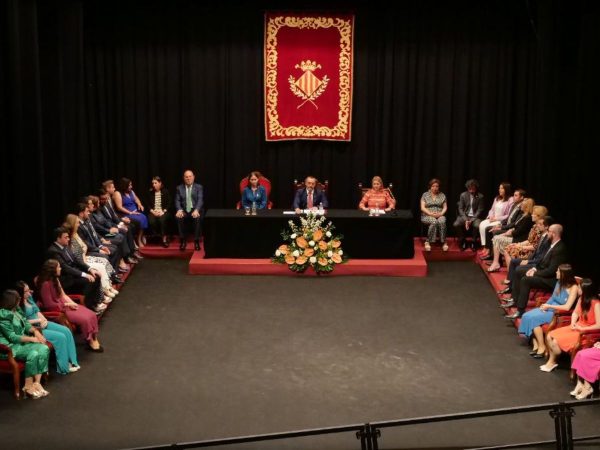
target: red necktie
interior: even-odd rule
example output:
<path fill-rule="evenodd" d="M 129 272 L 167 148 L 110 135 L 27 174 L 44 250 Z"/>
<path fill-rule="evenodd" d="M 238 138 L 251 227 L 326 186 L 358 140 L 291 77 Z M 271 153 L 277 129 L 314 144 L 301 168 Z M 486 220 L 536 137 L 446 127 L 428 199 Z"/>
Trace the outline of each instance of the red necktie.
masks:
<path fill-rule="evenodd" d="M 307 204 L 307 208 L 310 209 L 313 207 L 313 203 L 312 192 L 311 190 L 308 194 Z"/>

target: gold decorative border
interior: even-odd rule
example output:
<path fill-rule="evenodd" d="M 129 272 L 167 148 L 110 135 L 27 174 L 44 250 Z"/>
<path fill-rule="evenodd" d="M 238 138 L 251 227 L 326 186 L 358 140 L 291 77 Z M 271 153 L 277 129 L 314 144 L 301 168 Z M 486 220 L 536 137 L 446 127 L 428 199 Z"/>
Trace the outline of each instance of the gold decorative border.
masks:
<path fill-rule="evenodd" d="M 350 141 L 351 131 L 352 79 L 353 47 L 353 31 L 354 15 L 346 20 L 341 18 L 331 17 L 310 17 L 270 16 L 265 13 L 265 70 L 265 126 L 266 140 L 307 139 L 342 140 Z M 279 116 L 277 110 L 278 101 L 277 78 L 277 63 L 278 59 L 277 42 L 277 33 L 281 27 L 308 28 L 316 29 L 336 27 L 340 34 L 339 79 L 339 100 L 338 123 L 332 128 L 321 126 L 303 126 L 283 127 L 279 122 Z"/>

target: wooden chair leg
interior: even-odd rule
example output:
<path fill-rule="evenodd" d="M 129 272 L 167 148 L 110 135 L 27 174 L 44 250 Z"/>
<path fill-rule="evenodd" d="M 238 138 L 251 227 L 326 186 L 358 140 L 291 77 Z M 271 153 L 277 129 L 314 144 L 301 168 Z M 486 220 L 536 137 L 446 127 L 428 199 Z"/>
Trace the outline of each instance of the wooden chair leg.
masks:
<path fill-rule="evenodd" d="M 9 360 L 10 365 L 12 366 L 13 378 L 14 395 L 15 399 L 19 400 L 21 398 L 20 383 L 20 372 L 18 364 L 14 359 L 15 358 L 10 357 Z"/>

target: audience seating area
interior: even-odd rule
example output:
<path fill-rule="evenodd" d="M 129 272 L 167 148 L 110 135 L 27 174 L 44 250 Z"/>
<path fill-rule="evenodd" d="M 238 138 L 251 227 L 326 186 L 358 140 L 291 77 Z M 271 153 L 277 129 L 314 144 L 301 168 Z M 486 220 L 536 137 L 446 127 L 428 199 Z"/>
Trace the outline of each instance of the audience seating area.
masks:
<path fill-rule="evenodd" d="M 575 356 L 580 350 L 592 347 L 595 343 L 600 341 L 600 330 L 581 332 L 579 340 L 573 349 L 567 354 L 561 355 L 562 359 L 561 366 L 570 368 Z M 495 294 L 507 286 L 502 283 L 506 276 L 506 270 L 504 267 L 497 272 L 488 272 L 488 265 L 476 258 L 475 254 L 471 253 L 487 277 Z M 570 326 L 572 310 L 567 312 L 563 312 L 555 311 L 551 324 L 543 325 L 544 336 L 554 329 L 566 326 Z M 529 294 L 529 300 L 527 306 L 527 311 L 535 308 L 546 302 L 551 296 L 551 292 L 547 291 L 532 289 Z M 514 306 L 506 309 L 502 308 L 502 300 L 511 295 L 509 294 L 496 294 L 502 315 L 499 314 L 499 318 L 504 320 L 502 316 L 504 313 L 509 314 L 513 313 L 517 310 Z M 512 320 L 515 330 L 519 329 L 521 318 Z M 524 345 L 528 343 L 523 336 L 517 334 L 520 343 Z M 569 370 L 569 378 L 572 382 L 575 378 L 574 370 Z M 576 277 L 577 282 L 581 283 L 581 278 Z"/>

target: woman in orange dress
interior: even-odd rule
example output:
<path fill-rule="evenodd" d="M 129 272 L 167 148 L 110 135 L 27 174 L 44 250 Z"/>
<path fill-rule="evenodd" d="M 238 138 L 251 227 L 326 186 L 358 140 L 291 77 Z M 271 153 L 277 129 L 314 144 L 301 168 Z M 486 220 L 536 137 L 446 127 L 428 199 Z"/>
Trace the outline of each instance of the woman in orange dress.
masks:
<path fill-rule="evenodd" d="M 375 176 L 372 180 L 372 187 L 363 196 L 358 206 L 361 210 L 368 211 L 376 208 L 380 210 L 390 211 L 395 208 L 396 201 L 391 195 L 389 190 L 383 188 L 383 182 L 380 176 Z"/>
<path fill-rule="evenodd" d="M 569 352 L 577 343 L 579 339 L 581 331 L 586 331 L 600 329 L 600 300 L 595 297 L 594 287 L 592 281 L 586 278 L 581 282 L 582 295 L 571 317 L 571 325 L 555 329 L 548 333 L 547 340 L 547 346 L 549 350 L 549 360 L 543 365 L 539 369 L 545 372 L 550 372 L 558 366 L 557 361 L 559 355 L 563 352 Z"/>

